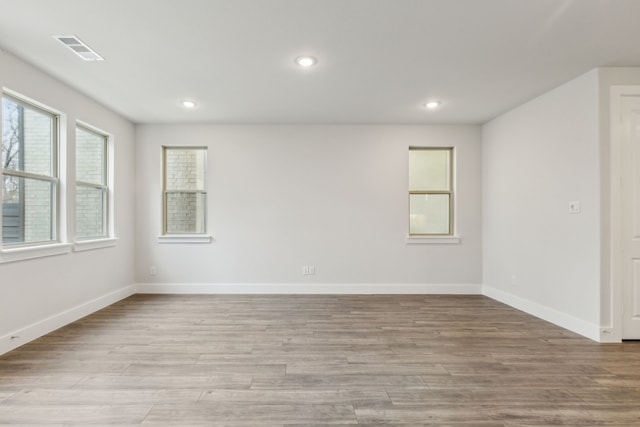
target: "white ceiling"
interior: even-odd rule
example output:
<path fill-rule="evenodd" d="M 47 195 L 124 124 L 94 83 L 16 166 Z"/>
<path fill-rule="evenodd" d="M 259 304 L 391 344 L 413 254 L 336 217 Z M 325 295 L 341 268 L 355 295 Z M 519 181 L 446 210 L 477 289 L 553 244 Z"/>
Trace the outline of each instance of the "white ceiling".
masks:
<path fill-rule="evenodd" d="M 0 0 L 0 46 L 96 99 L 135 122 L 298 123 L 481 123 L 597 66 L 640 66 L 640 0 L 55 0 Z M 76 35 L 107 59 L 102 62 L 83 62 L 51 36 Z M 301 53 L 316 56 L 320 63 L 308 70 L 299 69 L 293 61 Z M 432 113 L 420 108 L 420 104 L 432 98 L 443 101 L 441 109 Z M 197 100 L 197 108 L 186 112 L 179 104 L 184 97 Z"/>

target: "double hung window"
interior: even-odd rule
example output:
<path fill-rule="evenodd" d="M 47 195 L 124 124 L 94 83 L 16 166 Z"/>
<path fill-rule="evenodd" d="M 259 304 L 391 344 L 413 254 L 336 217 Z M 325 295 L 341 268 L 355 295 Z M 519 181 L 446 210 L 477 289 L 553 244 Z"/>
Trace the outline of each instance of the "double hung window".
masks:
<path fill-rule="evenodd" d="M 108 236 L 108 186 L 107 167 L 108 163 L 107 154 L 108 137 L 82 126 L 77 126 L 76 132 L 76 239 L 88 239 L 103 238 Z"/>
<path fill-rule="evenodd" d="M 453 177 L 452 173 L 453 149 L 436 147 L 411 147 L 409 151 L 409 236 L 448 236 L 453 235 Z"/>
<path fill-rule="evenodd" d="M 206 147 L 163 147 L 163 164 L 164 168 L 163 191 L 163 235 L 180 234 L 204 234 L 206 230 L 206 201 L 207 197 L 206 182 L 206 159 L 207 151 Z"/>
<path fill-rule="evenodd" d="M 5 94 L 2 98 L 2 162 L 1 166 L 2 178 L 2 246 L 33 244 L 58 241 L 58 214 L 59 186 L 58 163 L 58 117 L 52 113 L 29 103 Z"/>

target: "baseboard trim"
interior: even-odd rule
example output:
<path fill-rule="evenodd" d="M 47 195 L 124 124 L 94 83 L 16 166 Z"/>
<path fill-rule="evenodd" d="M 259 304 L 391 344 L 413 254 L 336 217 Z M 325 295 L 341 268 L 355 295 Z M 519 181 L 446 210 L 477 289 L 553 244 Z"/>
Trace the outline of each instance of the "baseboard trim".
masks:
<path fill-rule="evenodd" d="M 139 283 L 135 286 L 137 293 L 148 294 L 357 294 L 445 294 L 468 295 L 482 295 L 482 286 L 478 284 L 352 284 L 262 284 L 220 283 Z"/>
<path fill-rule="evenodd" d="M 478 284 L 295 284 L 250 284 L 228 283 L 136 283 L 112 292 L 0 337 L 0 356 L 16 348 L 121 300 L 137 293 L 146 294 L 325 294 L 347 295 L 396 294 L 420 294 L 483 295 L 588 338 L 597 342 L 615 342 L 616 337 L 608 337 L 599 326 L 495 288 Z"/>
<path fill-rule="evenodd" d="M 0 337 L 0 355 L 8 352 L 16 348 L 51 332 L 61 327 L 71 323 L 108 306 L 129 296 L 135 294 L 135 285 L 130 285 L 102 296 L 37 322 L 6 335 Z"/>
<path fill-rule="evenodd" d="M 486 285 L 482 288 L 483 295 L 508 305 L 514 308 L 549 322 L 597 342 L 601 342 L 601 329 L 598 325 L 590 323 L 554 309 L 511 294 L 495 288 Z"/>

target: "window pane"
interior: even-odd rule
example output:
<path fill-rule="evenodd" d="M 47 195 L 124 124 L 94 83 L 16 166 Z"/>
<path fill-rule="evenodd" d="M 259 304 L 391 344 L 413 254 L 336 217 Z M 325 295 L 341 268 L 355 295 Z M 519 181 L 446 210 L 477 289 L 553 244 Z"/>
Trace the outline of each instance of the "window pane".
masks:
<path fill-rule="evenodd" d="M 77 128 L 76 135 L 76 180 L 101 185 L 105 185 L 105 154 L 106 140 L 105 136 L 97 134 L 81 128 Z"/>
<path fill-rule="evenodd" d="M 166 193 L 166 233 L 205 233 L 205 213 L 206 195 L 202 193 L 186 192 Z"/>
<path fill-rule="evenodd" d="M 451 150 L 447 149 L 411 149 L 409 152 L 409 187 L 410 191 L 449 191 L 451 174 L 450 167 L 451 162 L 450 160 Z"/>
<path fill-rule="evenodd" d="M 165 174 L 166 186 L 166 190 L 205 190 L 205 162 L 206 150 L 202 149 L 181 149 L 165 148 L 166 162 L 166 169 Z"/>
<path fill-rule="evenodd" d="M 450 230 L 449 195 L 445 194 L 412 194 L 410 197 L 410 234 L 449 234 Z"/>
<path fill-rule="evenodd" d="M 20 104 L 9 98 L 3 96 L 2 103 L 3 112 L 2 125 L 2 162 L 5 169 L 19 170 L 41 175 L 53 176 L 53 151 L 55 131 L 55 121 L 53 116 L 45 112 L 26 105 Z"/>
<path fill-rule="evenodd" d="M 41 242 L 53 240 L 53 197 L 55 186 L 53 182 L 3 175 L 3 191 L 2 204 L 3 214 L 2 223 L 4 244 L 19 243 Z"/>
<path fill-rule="evenodd" d="M 104 226 L 105 193 L 102 189 L 78 185 L 76 188 L 76 238 L 102 237 L 105 235 Z"/>

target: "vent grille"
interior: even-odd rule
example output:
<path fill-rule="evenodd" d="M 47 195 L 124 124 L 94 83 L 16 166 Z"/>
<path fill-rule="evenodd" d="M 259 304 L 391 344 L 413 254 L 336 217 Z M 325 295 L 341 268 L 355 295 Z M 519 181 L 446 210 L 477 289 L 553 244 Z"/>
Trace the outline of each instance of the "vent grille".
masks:
<path fill-rule="evenodd" d="M 74 36 L 65 35 L 67 36 L 54 36 L 55 40 L 56 39 L 68 48 L 78 56 L 85 61 L 102 61 L 105 59 L 78 38 Z"/>

